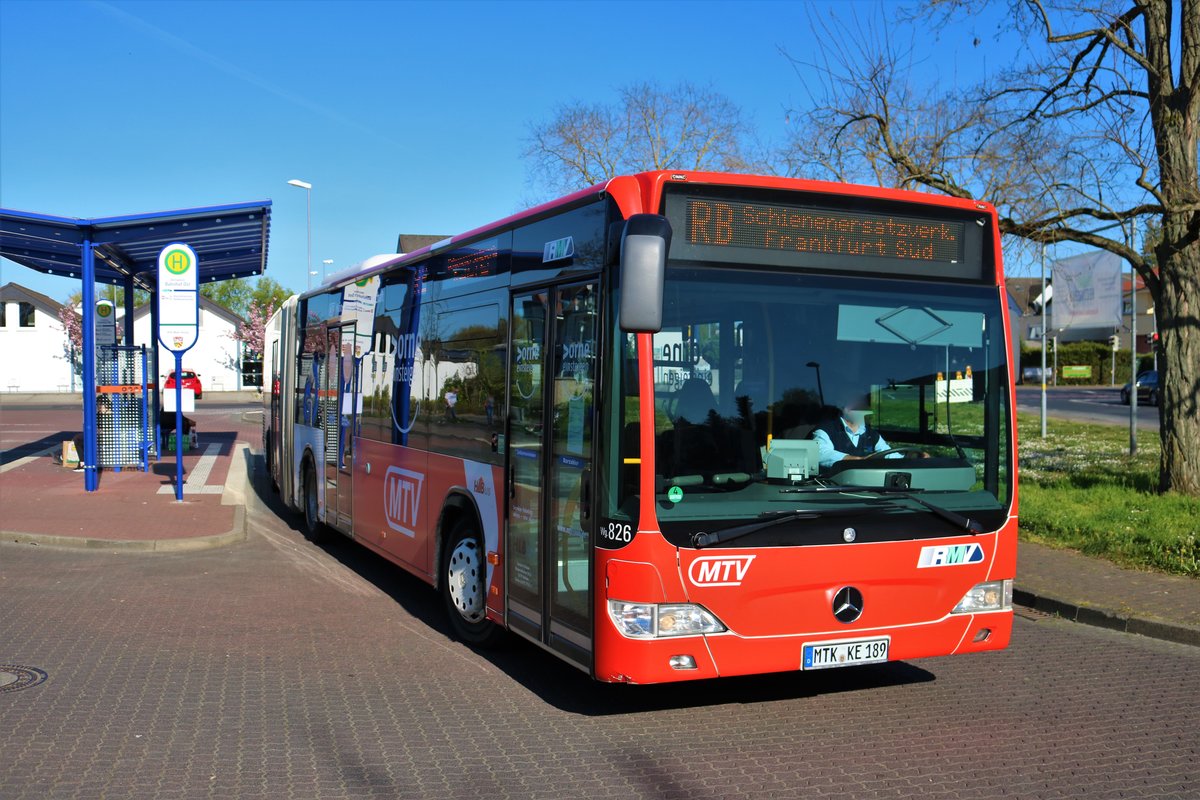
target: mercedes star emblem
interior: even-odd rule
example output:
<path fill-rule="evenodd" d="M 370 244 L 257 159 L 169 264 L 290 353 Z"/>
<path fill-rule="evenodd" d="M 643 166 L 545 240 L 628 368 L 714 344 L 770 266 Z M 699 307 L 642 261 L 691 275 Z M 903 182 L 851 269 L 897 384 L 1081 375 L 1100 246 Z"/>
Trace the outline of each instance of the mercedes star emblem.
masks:
<path fill-rule="evenodd" d="M 861 592 L 853 587 L 847 586 L 839 590 L 835 595 L 832 606 L 834 616 L 843 623 L 850 623 L 858 619 L 862 612 L 863 606 L 863 598 Z"/>

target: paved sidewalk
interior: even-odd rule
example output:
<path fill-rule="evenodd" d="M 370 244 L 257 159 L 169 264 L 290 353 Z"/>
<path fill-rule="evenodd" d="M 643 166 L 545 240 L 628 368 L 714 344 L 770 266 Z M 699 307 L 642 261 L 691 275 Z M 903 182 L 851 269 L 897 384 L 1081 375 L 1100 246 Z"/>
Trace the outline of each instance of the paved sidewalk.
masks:
<path fill-rule="evenodd" d="M 1083 623 L 1200 646 L 1200 579 L 1121 568 L 1104 560 L 1088 557 L 1073 551 L 1059 550 L 1031 542 L 1020 542 L 1018 552 L 1017 577 L 1014 598 L 1017 603 Z"/>
<path fill-rule="evenodd" d="M 249 446 L 257 439 L 261 419 L 244 418 L 256 410 L 249 404 L 200 417 L 198 448 L 183 453 L 184 487 L 182 502 L 175 498 L 176 465 L 173 452 L 150 464 L 149 472 L 134 468 L 100 469 L 97 491 L 85 492 L 83 474 L 54 463 L 53 455 L 61 450 L 61 442 L 78 430 L 78 410 L 37 408 L 28 394 L 16 402 L 7 397 L 0 412 L 0 430 L 6 447 L 0 466 L 0 533 L 5 541 L 47 546 L 121 550 L 190 550 L 218 546 L 245 539 L 245 489 L 252 451 Z"/>

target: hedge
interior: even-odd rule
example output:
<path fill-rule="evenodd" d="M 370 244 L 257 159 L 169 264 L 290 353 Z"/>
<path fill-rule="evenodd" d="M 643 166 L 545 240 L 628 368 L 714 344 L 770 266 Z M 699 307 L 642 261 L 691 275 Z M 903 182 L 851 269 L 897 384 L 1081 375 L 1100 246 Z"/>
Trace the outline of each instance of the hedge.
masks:
<path fill-rule="evenodd" d="M 1087 341 L 1058 344 L 1058 385 L 1109 385 L 1112 374 L 1113 351 L 1107 343 Z M 1127 350 L 1120 350 L 1116 352 L 1115 385 L 1122 386 L 1130 380 L 1131 353 Z M 1021 368 L 1041 366 L 1041 347 L 1023 345 L 1020 360 Z M 1067 378 L 1063 376 L 1063 366 L 1080 366 L 1091 367 L 1091 378 Z M 1139 355 L 1139 373 L 1153 368 L 1153 354 Z M 1049 348 L 1046 354 L 1047 367 L 1054 367 L 1054 352 Z"/>

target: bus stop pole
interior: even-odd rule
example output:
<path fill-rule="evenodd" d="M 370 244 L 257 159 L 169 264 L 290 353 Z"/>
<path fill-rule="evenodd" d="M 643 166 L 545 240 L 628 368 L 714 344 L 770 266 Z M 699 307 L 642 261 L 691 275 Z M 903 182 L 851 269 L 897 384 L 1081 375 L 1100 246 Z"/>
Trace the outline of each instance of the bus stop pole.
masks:
<path fill-rule="evenodd" d="M 1130 265 L 1130 312 L 1131 352 L 1130 411 L 1129 433 L 1130 449 L 1130 456 L 1136 456 L 1137 450 L 1136 428 L 1137 418 L 1138 394 L 1137 380 L 1138 360 L 1136 344 L 1137 330 L 1136 280 L 1137 276 L 1136 268 L 1131 260 Z M 1132 230 L 1126 232 L 1126 244 L 1132 250 Z"/>
<path fill-rule="evenodd" d="M 89 235 L 81 244 L 82 269 L 82 345 L 83 385 L 82 389 L 83 409 L 83 434 L 84 452 L 78 454 L 84 469 L 85 490 L 90 493 L 98 488 L 97 465 L 96 390 L 95 283 L 95 262 L 92 242 Z"/>
<path fill-rule="evenodd" d="M 182 352 L 176 352 L 174 360 L 176 377 L 174 390 L 175 394 L 175 456 L 176 466 L 175 497 L 177 501 L 182 502 L 183 496 L 183 466 L 182 462 L 183 434 L 182 389 L 183 380 L 182 375 Z"/>
<path fill-rule="evenodd" d="M 164 382 L 160 374 L 159 308 L 156 295 L 150 303 L 151 326 L 150 345 L 150 363 L 148 376 L 153 385 L 154 389 L 151 393 L 153 399 L 151 413 L 153 422 L 154 452 L 156 460 L 161 460 L 164 454 L 163 449 L 161 420 L 163 403 L 161 397 Z"/>

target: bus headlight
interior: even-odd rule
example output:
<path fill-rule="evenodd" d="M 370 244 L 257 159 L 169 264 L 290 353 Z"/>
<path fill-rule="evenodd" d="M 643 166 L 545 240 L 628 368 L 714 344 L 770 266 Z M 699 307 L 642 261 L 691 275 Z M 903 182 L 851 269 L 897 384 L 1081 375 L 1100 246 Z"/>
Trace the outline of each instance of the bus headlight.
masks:
<path fill-rule="evenodd" d="M 994 581 L 981 583 L 971 588 L 954 608 L 952 612 L 957 614 L 993 611 L 1011 610 L 1012 604 L 1013 580 L 1007 579 L 1000 581 Z"/>
<path fill-rule="evenodd" d="M 725 626 L 703 607 L 692 604 L 642 604 L 609 600 L 610 615 L 616 627 L 623 635 L 634 638 L 648 638 L 686 636 L 725 632 Z"/>

